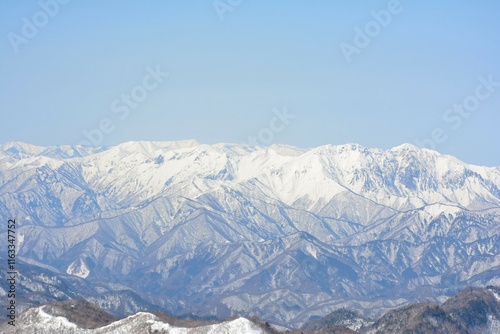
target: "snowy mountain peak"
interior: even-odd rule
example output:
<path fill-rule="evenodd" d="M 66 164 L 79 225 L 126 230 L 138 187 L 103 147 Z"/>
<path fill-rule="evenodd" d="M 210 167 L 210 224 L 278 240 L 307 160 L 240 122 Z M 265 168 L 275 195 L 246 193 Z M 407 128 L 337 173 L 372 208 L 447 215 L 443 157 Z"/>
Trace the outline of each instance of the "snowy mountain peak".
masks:
<path fill-rule="evenodd" d="M 398 146 L 392 148 L 391 151 L 420 151 L 424 150 L 412 144 L 408 143 L 405 143 Z M 427 150 L 429 149 L 424 149 Z"/>
<path fill-rule="evenodd" d="M 150 153 L 158 150 L 169 151 L 182 149 L 187 148 L 192 148 L 201 145 L 198 141 L 194 140 L 184 140 L 180 141 L 131 141 L 123 143 L 113 147 L 114 148 L 120 150 L 124 150 L 130 152 L 139 152 Z"/>
<path fill-rule="evenodd" d="M 0 144 L 0 151 L 3 152 L 14 154 L 22 154 L 35 155 L 40 153 L 47 148 L 30 144 L 29 144 L 22 142 L 5 142 L 7 143 Z"/>

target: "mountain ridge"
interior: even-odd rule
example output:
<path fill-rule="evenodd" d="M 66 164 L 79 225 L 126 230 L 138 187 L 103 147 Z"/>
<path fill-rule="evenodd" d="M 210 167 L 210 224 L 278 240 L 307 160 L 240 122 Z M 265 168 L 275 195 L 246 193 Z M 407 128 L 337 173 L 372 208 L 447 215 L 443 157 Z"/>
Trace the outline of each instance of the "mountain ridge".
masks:
<path fill-rule="evenodd" d="M 15 328 L 5 323 L 0 323 L 0 330 L 4 333 L 48 333 L 52 334 L 67 333 L 142 333 L 213 334 L 239 333 L 244 334 L 321 334 L 326 333 L 349 334 L 373 334 L 377 333 L 396 334 L 410 332 L 436 334 L 452 333 L 457 334 L 489 334 L 498 332 L 500 328 L 500 288 L 492 286 L 485 288 L 468 287 L 441 304 L 427 302 L 410 304 L 399 308 L 390 310 L 378 319 L 365 319 L 355 312 L 341 308 L 319 319 L 310 319 L 299 329 L 291 329 L 274 325 L 256 317 L 246 318 L 236 316 L 220 321 L 212 321 L 189 318 L 182 319 L 156 311 L 150 312 L 146 311 L 136 313 L 121 319 L 116 318 L 97 306 L 84 300 L 69 300 L 54 302 L 25 311 L 20 315 Z"/>
<path fill-rule="evenodd" d="M 86 155 L 73 156 L 71 149 L 46 149 L 11 143 L 0 145 L 0 215 L 18 219 L 18 256 L 36 273 L 43 265 L 54 279 L 67 280 L 71 277 L 82 284 L 96 284 L 111 294 L 115 289 L 110 282 L 171 313 L 180 314 L 185 311 L 203 316 L 222 317 L 255 308 L 257 314 L 273 314 L 277 324 L 302 324 L 309 316 L 324 314 L 339 306 L 353 307 L 368 317 L 416 299 L 439 301 L 467 285 L 498 284 L 500 275 L 500 168 L 468 165 L 455 158 L 410 145 L 403 145 L 389 150 L 371 149 L 352 144 L 323 146 L 307 150 L 286 146 L 256 147 L 234 144 L 205 145 L 192 141 L 178 142 L 129 142 L 109 148 L 86 148 Z M 35 280 L 25 280 L 25 290 L 32 305 L 48 297 L 33 289 L 41 275 L 34 275 Z M 115 309 L 134 307 L 117 295 Z M 57 292 L 78 296 L 72 282 L 66 291 Z"/>

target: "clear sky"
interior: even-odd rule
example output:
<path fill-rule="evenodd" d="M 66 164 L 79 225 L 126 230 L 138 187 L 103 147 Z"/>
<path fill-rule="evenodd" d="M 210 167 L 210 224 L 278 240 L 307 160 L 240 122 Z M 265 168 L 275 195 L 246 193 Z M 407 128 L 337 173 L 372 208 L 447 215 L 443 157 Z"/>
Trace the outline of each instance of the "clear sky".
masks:
<path fill-rule="evenodd" d="M 20 141 L 41 145 L 89 143 L 112 145 L 131 140 L 170 140 L 195 139 L 204 143 L 255 141 L 259 144 L 282 143 L 306 148 L 326 144 L 358 143 L 368 147 L 388 148 L 405 143 L 424 145 L 474 164 L 500 166 L 500 1 L 494 1 L 326 1 L 213 0 L 173 1 L 88 1 L 48 0 L 32 1 L 2 0 L 0 7 L 0 142 Z M 285 111 L 295 118 L 276 118 Z"/>

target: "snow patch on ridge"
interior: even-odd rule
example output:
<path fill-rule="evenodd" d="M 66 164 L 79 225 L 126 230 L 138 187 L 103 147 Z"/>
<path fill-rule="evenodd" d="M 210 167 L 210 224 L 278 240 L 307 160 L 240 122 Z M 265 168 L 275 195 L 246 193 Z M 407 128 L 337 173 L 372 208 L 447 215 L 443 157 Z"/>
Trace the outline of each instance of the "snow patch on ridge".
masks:
<path fill-rule="evenodd" d="M 66 273 L 72 275 L 77 276 L 81 278 L 86 278 L 90 275 L 90 271 L 88 267 L 84 261 L 80 259 L 73 261 L 68 267 Z"/>
<path fill-rule="evenodd" d="M 308 244 L 306 250 L 307 248 L 307 250 L 310 254 L 312 256 L 316 259 L 317 259 L 317 252 L 314 246 Z"/>

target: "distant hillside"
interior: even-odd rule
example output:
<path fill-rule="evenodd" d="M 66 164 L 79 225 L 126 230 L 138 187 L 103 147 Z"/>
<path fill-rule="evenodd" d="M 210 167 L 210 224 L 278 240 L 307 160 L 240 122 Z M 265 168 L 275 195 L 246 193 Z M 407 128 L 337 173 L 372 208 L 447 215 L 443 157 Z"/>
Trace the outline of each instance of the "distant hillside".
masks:
<path fill-rule="evenodd" d="M 83 333 L 90 334 L 113 333 L 118 334 L 122 333 L 207 334 L 328 334 L 353 334 L 357 333 L 374 334 L 419 334 L 500 334 L 500 288 L 491 286 L 487 288 L 467 288 L 440 305 L 432 302 L 411 304 L 388 312 L 376 321 L 364 319 L 356 313 L 345 309 L 340 309 L 320 319 L 310 320 L 299 330 L 291 330 L 270 324 L 257 318 L 248 319 L 235 317 L 222 322 L 205 321 L 194 319 L 181 319 L 158 312 L 150 313 L 142 312 L 119 320 L 91 303 L 79 300 L 69 300 L 62 302 L 54 302 L 40 307 L 29 309 L 21 315 L 15 328 L 6 323 L 0 324 L 0 333 L 47 334 L 60 334 Z"/>

